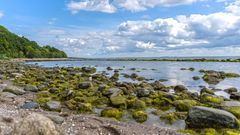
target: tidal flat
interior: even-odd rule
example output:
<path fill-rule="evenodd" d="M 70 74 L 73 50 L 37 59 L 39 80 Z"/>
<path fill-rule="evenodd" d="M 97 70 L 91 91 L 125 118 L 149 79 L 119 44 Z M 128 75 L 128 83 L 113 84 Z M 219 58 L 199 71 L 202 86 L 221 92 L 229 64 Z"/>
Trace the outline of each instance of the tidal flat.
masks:
<path fill-rule="evenodd" d="M 40 109 L 44 114 L 45 112 L 62 114 L 57 118 L 53 118 L 57 124 L 62 124 L 70 117 L 77 115 L 85 115 L 91 117 L 104 117 L 125 123 L 135 124 L 139 123 L 148 127 L 164 128 L 170 129 L 168 134 L 174 133 L 177 134 L 225 134 L 223 135 L 239 134 L 240 104 L 240 82 L 240 63 L 236 62 L 177 62 L 149 61 L 87 61 L 54 61 L 22 62 L 0 61 L 1 96 L 3 101 L 7 103 L 12 101 L 16 102 L 17 106 L 22 109 L 33 110 Z M 122 134 L 119 130 L 113 126 L 114 134 Z M 154 129 L 151 129 L 153 134 L 156 133 Z M 150 130 L 147 134 L 151 134 Z M 18 98 L 19 96 L 24 98 Z M 137 128 L 132 130 L 138 130 Z"/>

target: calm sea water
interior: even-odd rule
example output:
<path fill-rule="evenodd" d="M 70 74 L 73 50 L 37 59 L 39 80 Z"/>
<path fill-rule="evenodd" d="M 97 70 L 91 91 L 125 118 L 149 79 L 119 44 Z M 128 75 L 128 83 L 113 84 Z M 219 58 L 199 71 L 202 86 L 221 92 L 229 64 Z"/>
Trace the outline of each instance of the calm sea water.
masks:
<path fill-rule="evenodd" d="M 210 62 L 163 62 L 141 61 L 51 61 L 49 62 L 29 62 L 26 64 L 36 64 L 43 67 L 78 67 L 89 66 L 96 67 L 98 72 L 107 71 L 110 76 L 113 74 L 113 71 L 108 71 L 106 70 L 107 67 L 111 67 L 115 69 L 124 69 L 119 71 L 122 73 L 128 73 L 126 74 L 136 73 L 141 76 L 143 76 L 148 79 L 158 80 L 162 79 L 166 79 L 167 81 L 162 83 L 168 86 L 176 85 L 181 84 L 186 86 L 190 91 L 195 92 L 200 92 L 200 86 L 210 87 L 208 88 L 222 89 L 215 94 L 229 98 L 229 95 L 222 90 L 224 89 L 234 87 L 240 89 L 240 78 L 229 78 L 224 80 L 216 85 L 209 85 L 202 80 L 202 79 L 195 81 L 191 78 L 194 76 L 198 76 L 202 78 L 203 74 L 198 72 L 200 69 L 221 71 L 228 72 L 240 73 L 240 63 L 232 63 Z M 144 124 L 148 125 L 152 125 L 160 127 L 166 127 L 179 129 L 185 127 L 185 122 L 182 120 L 175 122 L 172 126 L 160 121 L 158 116 L 151 114 L 152 109 L 148 109 L 149 118 Z M 179 69 L 183 68 L 189 68 L 191 67 L 195 68 L 195 71 L 181 70 Z M 132 81 L 131 79 L 127 79 L 120 75 L 120 81 Z M 132 72 L 131 68 L 136 68 L 136 70 Z M 129 121 L 133 122 L 134 120 L 125 119 Z"/>
<path fill-rule="evenodd" d="M 240 78 L 229 78 L 222 81 L 216 85 L 210 85 L 206 83 L 201 79 L 196 81 L 191 78 L 194 76 L 198 76 L 202 78 L 203 74 L 198 72 L 200 69 L 221 71 L 228 72 L 240 73 L 240 63 L 232 63 L 210 62 L 164 62 L 142 61 L 52 61 L 48 62 L 29 62 L 26 64 L 37 64 L 43 67 L 78 67 L 89 66 L 96 67 L 99 72 L 106 71 L 106 68 L 110 66 L 115 69 L 124 69 L 119 72 L 128 74 L 135 73 L 148 79 L 152 79 L 157 80 L 164 79 L 169 80 L 163 83 L 168 86 L 173 85 L 177 85 L 181 84 L 187 86 L 190 91 L 195 92 L 199 92 L 201 88 L 199 87 L 202 86 L 218 89 L 224 89 L 228 88 L 233 87 L 240 89 Z M 216 94 L 228 97 L 229 95 L 222 91 L 217 91 Z M 181 70 L 179 69 L 183 68 L 189 68 L 191 67 L 195 68 L 195 71 Z M 127 79 L 120 75 L 120 81 L 132 81 L 131 79 Z M 113 74 L 113 71 L 107 71 L 109 75 Z M 131 68 L 136 68 L 136 70 L 132 72 Z"/>

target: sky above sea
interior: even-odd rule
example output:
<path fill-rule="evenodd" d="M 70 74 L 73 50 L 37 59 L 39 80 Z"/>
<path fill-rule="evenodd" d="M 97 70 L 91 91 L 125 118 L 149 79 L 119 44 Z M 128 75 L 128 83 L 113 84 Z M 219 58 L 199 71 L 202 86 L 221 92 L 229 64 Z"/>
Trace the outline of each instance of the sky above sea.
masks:
<path fill-rule="evenodd" d="M 240 0 L 0 0 L 0 25 L 2 25 L 18 35 L 26 37 L 37 42 L 42 45 L 50 45 L 62 50 L 72 57 L 151 57 L 174 56 L 239 56 L 240 52 Z"/>

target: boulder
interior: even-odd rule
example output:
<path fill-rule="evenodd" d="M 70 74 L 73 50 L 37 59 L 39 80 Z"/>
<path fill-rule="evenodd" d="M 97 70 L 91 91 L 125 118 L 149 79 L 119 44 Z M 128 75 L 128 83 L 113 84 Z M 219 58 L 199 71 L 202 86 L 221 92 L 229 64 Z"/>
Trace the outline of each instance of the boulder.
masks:
<path fill-rule="evenodd" d="M 239 126 L 237 118 L 232 114 L 228 112 L 223 110 L 206 107 L 196 106 L 195 106 L 191 108 L 188 114 L 188 116 L 186 120 L 186 123 L 189 128 L 226 128 L 235 129 L 239 128 Z"/>
<path fill-rule="evenodd" d="M 217 84 L 225 78 L 224 72 L 220 72 L 211 70 L 207 71 L 205 71 L 205 75 L 202 77 L 204 81 L 205 81 L 210 84 Z"/>
<path fill-rule="evenodd" d="M 3 92 L 8 92 L 18 95 L 22 95 L 26 93 L 22 88 L 13 86 L 7 86 L 4 90 L 3 88 Z"/>
<path fill-rule="evenodd" d="M 34 113 L 31 114 L 18 123 L 17 122 L 14 126 L 14 129 L 12 133 L 10 134 L 15 135 L 60 135 L 59 131 L 57 129 L 52 121 L 48 118 L 40 114 Z"/>

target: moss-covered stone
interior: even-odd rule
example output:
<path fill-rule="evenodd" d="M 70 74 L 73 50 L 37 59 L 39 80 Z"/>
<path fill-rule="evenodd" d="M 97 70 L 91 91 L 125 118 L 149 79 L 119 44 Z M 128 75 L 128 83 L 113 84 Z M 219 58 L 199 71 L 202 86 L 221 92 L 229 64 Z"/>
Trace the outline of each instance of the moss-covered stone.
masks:
<path fill-rule="evenodd" d="M 225 100 L 221 97 L 208 94 L 204 94 L 202 95 L 201 96 L 201 102 L 211 105 L 215 106 L 218 105 L 219 105 Z"/>
<path fill-rule="evenodd" d="M 111 104 L 116 107 L 118 107 L 124 109 L 127 107 L 127 101 L 125 97 L 121 96 L 118 96 L 114 97 L 110 97 Z"/>
<path fill-rule="evenodd" d="M 148 118 L 148 116 L 146 112 L 142 111 L 137 111 L 133 112 L 133 115 L 132 115 L 135 120 L 140 123 L 141 123 L 145 122 Z"/>
<path fill-rule="evenodd" d="M 170 113 L 166 113 L 161 115 L 160 118 L 160 119 L 165 121 L 167 123 L 172 124 L 178 120 L 181 119 L 186 119 L 187 115 L 187 113 L 185 112 L 174 112 Z"/>
<path fill-rule="evenodd" d="M 93 112 L 93 108 L 91 104 L 89 103 L 79 103 L 77 106 L 77 111 L 81 113 L 89 113 Z"/>
<path fill-rule="evenodd" d="M 101 116 L 104 117 L 114 118 L 119 120 L 119 118 L 120 120 L 122 116 L 122 112 L 119 110 L 115 108 L 108 108 L 101 111 Z"/>
<path fill-rule="evenodd" d="M 140 100 L 135 98 L 136 99 L 131 99 L 127 101 L 127 108 L 131 109 L 140 110 L 144 110 L 146 107 L 146 105 L 144 101 Z"/>
<path fill-rule="evenodd" d="M 240 107 L 239 106 L 233 107 L 235 106 L 231 107 L 225 107 L 224 109 L 229 112 L 230 112 L 235 115 L 239 120 L 240 118 Z"/>
<path fill-rule="evenodd" d="M 194 100 L 190 100 L 186 99 L 187 100 L 178 100 L 174 102 L 174 105 L 177 111 L 189 111 L 191 107 L 196 105 L 198 103 Z"/>
<path fill-rule="evenodd" d="M 215 129 L 211 128 L 207 128 L 203 129 L 203 134 L 206 135 L 218 135 L 217 131 Z"/>
<path fill-rule="evenodd" d="M 240 77 L 240 75 L 236 73 L 225 73 L 225 75 L 224 73 L 225 77 L 229 78 L 233 78 Z"/>

